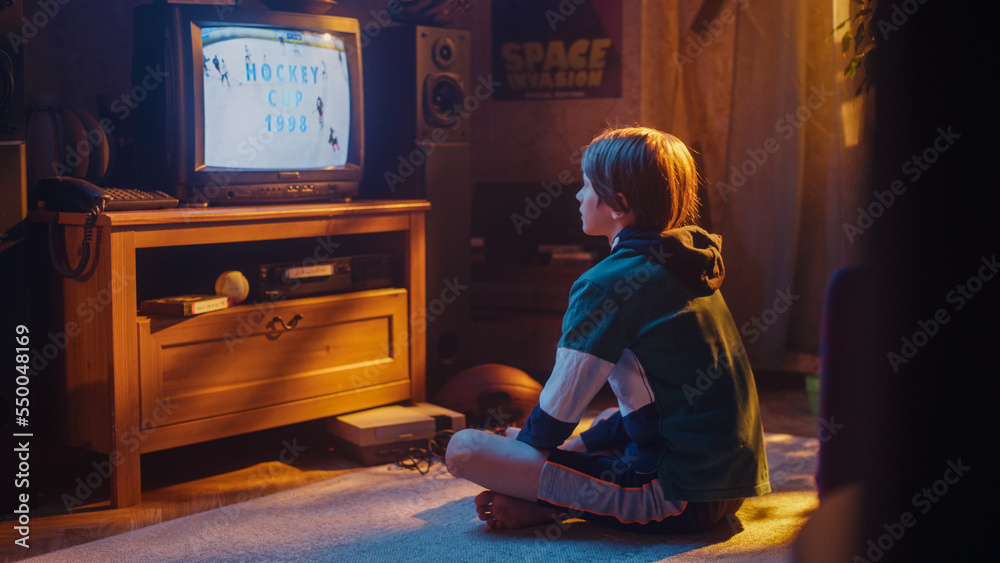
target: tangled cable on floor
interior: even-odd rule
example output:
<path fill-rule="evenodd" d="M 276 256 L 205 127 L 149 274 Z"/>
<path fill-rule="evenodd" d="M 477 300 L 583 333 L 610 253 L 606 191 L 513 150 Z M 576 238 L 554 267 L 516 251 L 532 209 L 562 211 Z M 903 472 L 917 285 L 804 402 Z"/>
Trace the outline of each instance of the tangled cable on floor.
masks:
<path fill-rule="evenodd" d="M 426 447 L 411 447 L 397 459 L 396 464 L 401 467 L 418 471 L 422 474 L 427 474 L 432 466 L 436 457 L 442 463 L 444 463 L 448 445 L 455 431 L 450 429 L 437 432 L 433 437 L 428 439 Z M 504 435 L 505 427 L 487 428 L 480 428 L 484 431 Z"/>
<path fill-rule="evenodd" d="M 455 431 L 450 429 L 438 432 L 432 437 L 427 440 L 426 447 L 411 447 L 396 461 L 397 465 L 404 468 L 418 470 L 422 475 L 428 473 L 436 457 L 442 464 L 445 460 L 445 456 L 448 444 Z"/>

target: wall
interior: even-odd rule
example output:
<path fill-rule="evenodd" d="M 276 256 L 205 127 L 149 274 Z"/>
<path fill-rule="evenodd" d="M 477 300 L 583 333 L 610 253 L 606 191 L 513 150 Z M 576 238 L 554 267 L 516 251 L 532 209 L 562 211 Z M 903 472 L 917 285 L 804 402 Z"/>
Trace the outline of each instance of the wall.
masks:
<path fill-rule="evenodd" d="M 639 30 L 635 23 L 639 20 L 640 0 L 624 0 L 623 5 L 624 36 L 622 97 L 613 99 L 549 101 L 501 101 L 485 100 L 471 112 L 474 182 L 538 182 L 555 180 L 563 170 L 569 170 L 577 180 L 580 173 L 572 155 L 608 124 L 632 124 L 639 121 Z M 29 101 L 59 99 L 63 104 L 95 112 L 128 94 L 130 90 L 130 54 L 133 37 L 132 12 L 135 6 L 147 3 L 137 0 L 116 0 L 114 9 L 95 9 L 97 2 L 85 0 L 68 0 L 65 4 L 53 1 L 47 11 L 36 1 L 25 2 L 25 17 L 41 24 L 25 28 L 26 78 Z M 471 30 L 473 38 L 473 83 L 489 79 L 491 72 L 491 22 L 489 2 L 473 2 L 471 8 L 449 26 Z M 327 13 L 357 18 L 372 40 L 376 40 L 379 27 L 385 20 L 386 0 L 341 0 Z M 241 5 L 256 8 L 264 7 L 260 2 L 246 0 Z"/>
<path fill-rule="evenodd" d="M 116 9 L 97 9 L 97 3 L 85 0 L 72 0 L 65 2 L 43 2 L 44 8 L 37 0 L 24 2 L 25 18 L 30 21 L 22 30 L 25 41 L 25 77 L 29 103 L 38 103 L 40 98 L 57 98 L 65 105 L 96 111 L 98 97 L 116 98 L 128 93 L 130 86 L 130 57 L 132 38 L 132 8 L 140 2 L 125 0 L 115 3 Z"/>
<path fill-rule="evenodd" d="M 582 182 L 578 166 L 579 155 L 572 155 L 610 124 L 634 124 L 639 121 L 640 35 L 638 27 L 640 0 L 623 0 L 623 77 L 622 98 L 549 101 L 486 101 L 474 116 L 473 127 L 474 174 L 479 182 L 538 182 L 555 180 L 562 171 L 569 170 Z M 478 3 L 470 13 L 469 25 L 474 37 L 473 74 L 486 77 L 490 75 L 492 30 L 489 3 Z"/>
<path fill-rule="evenodd" d="M 560 237 L 580 237 L 589 245 L 594 239 L 580 234 L 574 195 L 582 179 L 579 167 L 579 150 L 608 125 L 629 125 L 641 122 L 640 13 L 643 9 L 641 0 L 624 0 L 622 10 L 622 95 L 618 98 L 548 101 L 495 101 L 491 98 L 479 99 L 470 109 L 473 184 L 518 184 L 509 194 L 493 200 L 498 204 L 489 206 L 491 232 L 494 239 L 508 239 L 524 248 Z M 131 48 L 133 40 L 133 10 L 150 0 L 118 0 L 113 10 L 97 9 L 93 0 L 52 1 L 49 14 L 37 0 L 26 2 L 25 14 L 40 25 L 26 33 L 27 85 L 30 100 L 36 105 L 52 101 L 110 118 L 113 125 L 120 125 L 121 109 L 131 90 Z M 468 29 L 472 36 L 472 87 L 491 80 L 492 52 L 491 2 L 477 1 L 449 27 Z M 380 28 L 387 24 L 387 0 L 342 0 L 326 13 L 357 18 L 367 41 L 377 41 Z M 542 183 L 568 178 L 572 180 L 552 202 L 553 206 L 529 233 L 519 233 L 507 218 L 513 213 L 524 213 L 524 197 L 543 193 Z M 546 353 L 554 349 L 558 334 L 558 317 L 555 332 L 535 344 Z M 260 0 L 244 0 L 243 7 L 264 8 Z M 569 285 L 553 300 L 564 304 Z M 122 126 L 117 143 L 128 145 Z M 498 329 L 509 334 L 509 325 Z"/>

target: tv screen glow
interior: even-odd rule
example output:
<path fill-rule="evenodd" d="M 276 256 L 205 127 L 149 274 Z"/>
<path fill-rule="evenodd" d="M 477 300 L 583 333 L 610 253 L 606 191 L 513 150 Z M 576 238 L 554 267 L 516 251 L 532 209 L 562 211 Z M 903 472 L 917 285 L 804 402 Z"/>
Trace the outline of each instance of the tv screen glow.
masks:
<path fill-rule="evenodd" d="M 201 28 L 204 87 L 204 165 L 217 168 L 255 170 L 306 170 L 343 166 L 347 163 L 352 108 L 349 72 L 343 39 L 333 33 L 319 33 L 303 30 L 266 28 L 249 26 L 215 26 Z"/>

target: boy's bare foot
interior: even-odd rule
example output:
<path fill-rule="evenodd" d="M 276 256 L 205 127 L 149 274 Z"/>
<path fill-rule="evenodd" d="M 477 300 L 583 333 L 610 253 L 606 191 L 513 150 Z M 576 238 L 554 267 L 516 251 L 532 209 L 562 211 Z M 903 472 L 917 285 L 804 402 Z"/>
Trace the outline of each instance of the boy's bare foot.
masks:
<path fill-rule="evenodd" d="M 486 521 L 488 527 L 495 529 L 513 529 L 537 525 L 556 520 L 562 512 L 557 510 L 540 506 L 533 502 L 489 491 L 484 491 L 474 498 L 479 519 Z"/>

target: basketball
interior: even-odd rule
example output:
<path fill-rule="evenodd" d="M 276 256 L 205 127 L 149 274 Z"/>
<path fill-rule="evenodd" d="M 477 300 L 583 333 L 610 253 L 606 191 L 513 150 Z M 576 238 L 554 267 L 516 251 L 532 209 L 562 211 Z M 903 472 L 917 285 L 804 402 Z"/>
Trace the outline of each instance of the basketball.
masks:
<path fill-rule="evenodd" d="M 520 427 L 538 402 L 542 385 L 525 372 L 514 367 L 498 364 L 483 364 L 462 371 L 446 382 L 439 391 L 435 399 L 436 404 L 465 414 L 468 427 L 490 428 L 514 426 Z"/>

